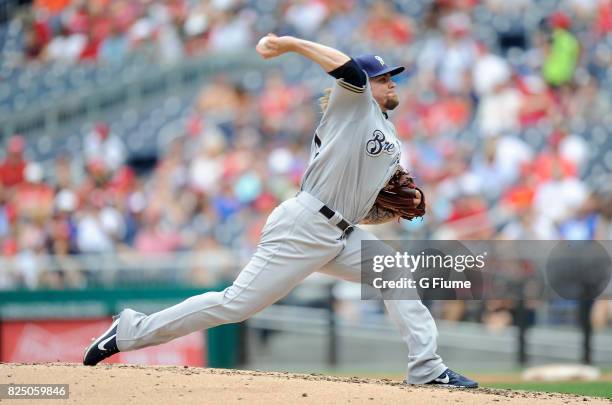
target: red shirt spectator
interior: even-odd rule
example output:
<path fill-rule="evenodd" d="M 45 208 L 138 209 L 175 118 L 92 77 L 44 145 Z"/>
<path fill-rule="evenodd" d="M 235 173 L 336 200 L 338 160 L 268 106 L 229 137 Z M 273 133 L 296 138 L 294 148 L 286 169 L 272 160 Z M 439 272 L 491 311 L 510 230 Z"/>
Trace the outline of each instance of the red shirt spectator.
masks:
<path fill-rule="evenodd" d="M 447 220 L 448 223 L 456 221 L 470 217 L 480 214 L 484 214 L 487 212 L 487 208 L 486 204 L 483 200 L 478 197 L 474 196 L 463 196 L 459 198 L 454 202 L 452 210 Z"/>
<path fill-rule="evenodd" d="M 47 10 L 53 14 L 57 14 L 66 8 L 71 2 L 71 0 L 35 0 L 34 5 L 37 8 Z"/>
<path fill-rule="evenodd" d="M 422 106 L 421 113 L 422 124 L 428 135 L 437 135 L 447 131 L 464 127 L 470 118 L 471 110 L 469 103 L 463 98 L 450 96 L 452 97 L 443 97 L 431 104 Z"/>
<path fill-rule="evenodd" d="M 97 60 L 100 41 L 97 39 L 90 33 L 88 36 L 87 42 L 85 46 L 81 52 L 79 58 L 80 61 L 93 61 Z"/>
<path fill-rule="evenodd" d="M 0 253 L 4 256 L 11 257 L 16 255 L 19 250 L 19 247 L 16 238 L 12 237 L 5 239 L 1 244 L 1 249 Z"/>
<path fill-rule="evenodd" d="M 53 34 L 50 26 L 48 20 L 41 18 L 37 18 L 34 22 L 32 27 L 36 34 L 39 41 L 43 44 L 47 44 L 51 39 Z"/>
<path fill-rule="evenodd" d="M 158 229 L 154 226 L 148 226 L 140 232 L 138 234 L 135 241 L 134 246 L 139 253 L 148 253 L 152 254 L 157 253 L 166 253 L 174 251 L 180 248 L 182 240 L 179 233 L 174 231 L 163 231 Z"/>
<path fill-rule="evenodd" d="M 36 163 L 29 163 L 26 168 L 25 173 L 25 182 L 17 186 L 14 198 L 19 215 L 37 219 L 43 219 L 48 217 L 52 214 L 54 199 L 54 191 L 50 186 L 42 182 L 43 178 L 43 170 L 41 166 Z"/>
<path fill-rule="evenodd" d="M 95 42 L 100 43 L 110 35 L 112 31 L 114 26 L 114 22 L 107 14 L 99 16 L 92 21 L 91 28 L 91 33 L 93 38 Z"/>
<path fill-rule="evenodd" d="M 411 41 L 412 35 L 411 29 L 409 21 L 393 10 L 390 5 L 385 2 L 376 2 L 372 8 L 371 13 L 371 17 L 366 25 L 367 37 L 377 43 L 382 43 L 405 44 Z"/>
<path fill-rule="evenodd" d="M 474 239 L 487 238 L 493 228 L 488 213 L 487 203 L 477 195 L 472 196 L 466 195 L 455 200 L 451 213 L 446 222 L 462 238 L 469 239 Z"/>
<path fill-rule="evenodd" d="M 265 119 L 276 122 L 281 121 L 286 117 L 289 112 L 291 105 L 296 101 L 297 92 L 286 84 L 281 76 L 276 75 L 270 78 L 266 84 L 266 86 L 260 96 L 259 101 L 260 112 Z"/>
<path fill-rule="evenodd" d="M 549 181 L 552 177 L 553 169 L 558 165 L 561 171 L 563 177 L 575 177 L 577 174 L 577 168 L 572 162 L 560 156 L 557 152 L 545 151 L 538 156 L 533 163 L 533 170 L 540 182 Z"/>
<path fill-rule="evenodd" d="M 535 185 L 537 180 L 534 174 L 530 173 L 531 169 L 526 165 L 518 178 L 518 182 L 507 189 L 502 197 L 502 205 L 516 212 L 529 209 L 532 206 L 535 193 Z"/>
<path fill-rule="evenodd" d="M 547 86 L 543 80 L 536 76 L 526 77 L 518 77 L 516 81 L 516 86 L 523 96 L 521 106 L 519 119 L 522 127 L 527 127 L 535 125 L 541 120 L 548 118 L 552 110 L 558 107 L 558 103 L 555 99 L 554 94 Z"/>
<path fill-rule="evenodd" d="M 12 187 L 23 183 L 24 179 L 24 173 L 27 162 L 23 159 L 23 153 L 25 142 L 21 136 L 14 136 L 7 142 L 7 155 L 0 165 L 0 180 L 5 187 Z"/>
<path fill-rule="evenodd" d="M 25 31 L 24 46 L 24 52 L 27 59 L 34 60 L 40 57 L 46 46 L 52 38 L 52 32 L 47 20 L 43 18 L 37 17 L 30 28 Z"/>
<path fill-rule="evenodd" d="M 600 0 L 598 10 L 597 17 L 597 21 L 595 25 L 597 33 L 602 36 L 612 31 L 612 1 L 608 0 Z"/>
<path fill-rule="evenodd" d="M 90 17 L 87 5 L 83 5 L 71 15 L 71 17 L 68 21 L 67 25 L 71 33 L 79 33 L 83 34 L 87 33 L 88 29 L 90 25 Z"/>

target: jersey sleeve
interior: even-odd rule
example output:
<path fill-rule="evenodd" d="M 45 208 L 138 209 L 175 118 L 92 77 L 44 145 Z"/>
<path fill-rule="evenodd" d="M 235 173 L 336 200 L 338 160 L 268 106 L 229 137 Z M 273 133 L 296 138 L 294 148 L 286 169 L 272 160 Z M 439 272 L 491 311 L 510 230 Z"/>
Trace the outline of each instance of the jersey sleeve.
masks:
<path fill-rule="evenodd" d="M 339 119 L 352 120 L 365 115 L 372 106 L 371 99 L 371 89 L 368 81 L 362 86 L 357 86 L 346 81 L 342 78 L 335 80 L 330 96 L 326 111 L 323 116 L 323 120 L 330 119 Z"/>

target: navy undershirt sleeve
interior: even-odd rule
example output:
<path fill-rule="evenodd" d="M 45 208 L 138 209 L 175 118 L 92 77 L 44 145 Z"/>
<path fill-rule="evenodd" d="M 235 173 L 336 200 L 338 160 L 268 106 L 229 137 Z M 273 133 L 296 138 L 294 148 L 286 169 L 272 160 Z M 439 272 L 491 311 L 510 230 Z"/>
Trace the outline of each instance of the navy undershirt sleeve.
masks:
<path fill-rule="evenodd" d="M 337 79 L 343 79 L 347 83 L 360 87 L 364 87 L 366 83 L 367 79 L 365 72 L 361 69 L 353 59 L 352 59 L 343 65 L 327 73 Z"/>

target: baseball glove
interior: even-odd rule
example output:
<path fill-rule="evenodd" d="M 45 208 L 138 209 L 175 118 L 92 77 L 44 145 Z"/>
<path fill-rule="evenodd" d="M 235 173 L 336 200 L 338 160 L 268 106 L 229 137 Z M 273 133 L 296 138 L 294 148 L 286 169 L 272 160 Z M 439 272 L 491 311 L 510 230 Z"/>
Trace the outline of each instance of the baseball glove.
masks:
<path fill-rule="evenodd" d="M 424 216 L 426 212 L 425 196 L 421 189 L 417 187 L 412 177 L 405 170 L 400 168 L 391 178 L 387 184 L 379 193 L 375 202 L 376 206 L 381 209 L 394 212 L 400 217 L 407 220 L 411 220 L 415 218 Z M 417 197 L 417 189 L 421 195 L 421 200 L 418 205 L 414 204 Z"/>

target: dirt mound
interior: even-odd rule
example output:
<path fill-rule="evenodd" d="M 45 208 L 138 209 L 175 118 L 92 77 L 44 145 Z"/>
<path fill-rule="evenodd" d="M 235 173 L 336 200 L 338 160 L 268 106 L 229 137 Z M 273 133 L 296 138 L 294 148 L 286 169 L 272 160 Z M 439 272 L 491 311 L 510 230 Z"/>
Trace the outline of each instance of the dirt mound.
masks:
<path fill-rule="evenodd" d="M 306 375 L 301 374 L 162 366 L 108 365 L 89 367 L 67 363 L 29 364 L 6 364 L 0 364 L 0 382 L 20 384 L 69 383 L 69 400 L 57 400 L 52 403 L 79 404 L 141 404 L 145 405 L 178 403 L 185 404 L 330 404 L 396 404 L 400 403 L 455 404 L 461 403 L 476 404 L 502 403 L 507 404 L 583 404 L 586 400 L 593 404 L 610 404 L 608 400 L 569 395 L 488 389 L 466 390 L 437 387 L 407 386 L 400 381 L 385 379 L 364 379 L 356 377 L 333 377 L 315 374 Z M 1 403 L 25 403 L 1 399 Z"/>

